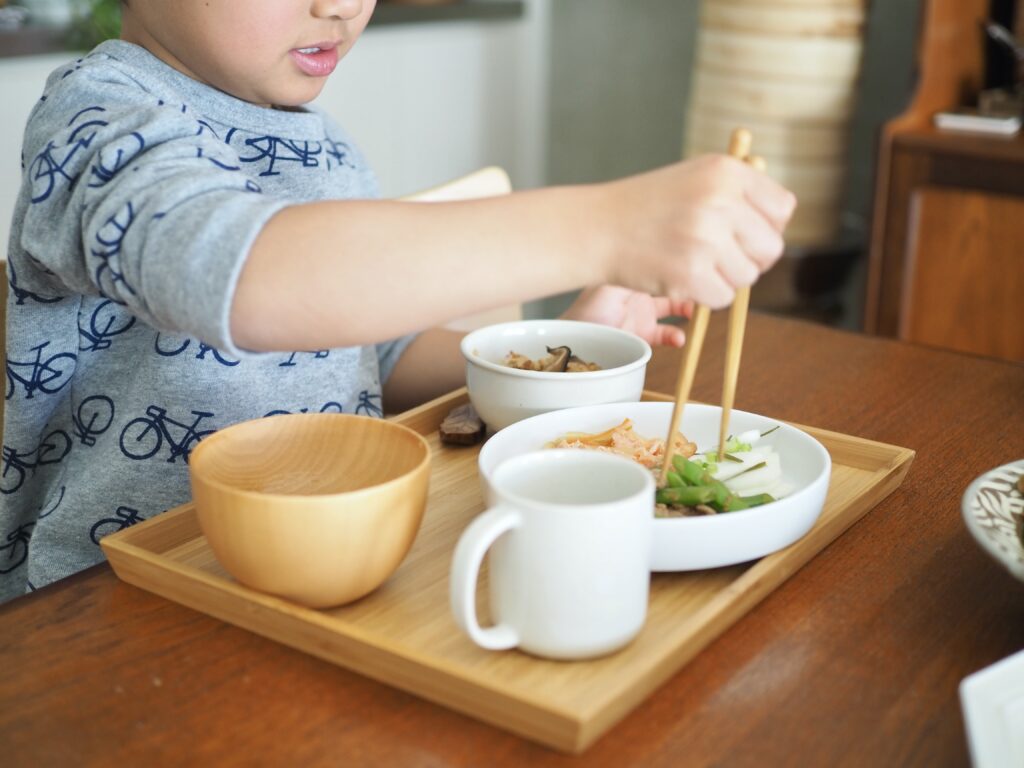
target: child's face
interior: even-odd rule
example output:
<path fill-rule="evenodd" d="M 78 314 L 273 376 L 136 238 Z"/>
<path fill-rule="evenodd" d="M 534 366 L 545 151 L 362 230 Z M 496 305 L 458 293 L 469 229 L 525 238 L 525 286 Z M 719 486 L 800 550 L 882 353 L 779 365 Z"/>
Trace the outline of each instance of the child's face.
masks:
<path fill-rule="evenodd" d="M 124 8 L 122 39 L 139 44 L 184 74 L 244 100 L 260 105 L 297 106 L 315 99 L 339 60 L 349 51 L 363 31 L 375 7 L 376 0 L 173 0 L 130 0 Z"/>

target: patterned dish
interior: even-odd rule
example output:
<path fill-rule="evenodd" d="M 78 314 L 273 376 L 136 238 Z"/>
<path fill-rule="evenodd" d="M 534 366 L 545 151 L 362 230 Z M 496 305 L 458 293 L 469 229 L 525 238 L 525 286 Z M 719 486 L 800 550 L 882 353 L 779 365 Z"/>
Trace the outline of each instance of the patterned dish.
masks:
<path fill-rule="evenodd" d="M 994 469 L 980 476 L 969 486 L 962 499 L 962 511 L 968 529 L 981 546 L 1020 580 L 1024 581 L 1024 545 L 1020 533 L 1024 511 L 1024 497 L 1017 488 L 1018 479 L 1024 474 L 1024 458 Z"/>

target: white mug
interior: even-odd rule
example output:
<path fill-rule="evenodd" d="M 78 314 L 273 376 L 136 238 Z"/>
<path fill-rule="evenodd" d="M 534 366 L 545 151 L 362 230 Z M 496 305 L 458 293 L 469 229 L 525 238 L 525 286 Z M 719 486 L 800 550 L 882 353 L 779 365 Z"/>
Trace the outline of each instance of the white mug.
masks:
<path fill-rule="evenodd" d="M 492 476 L 492 506 L 473 521 L 460 538 L 453 558 L 450 586 L 451 606 L 457 623 L 480 647 L 496 650 L 517 647 L 531 654 L 558 659 L 579 659 L 605 654 L 624 646 L 638 634 L 646 618 L 650 577 L 655 487 L 652 472 L 629 459 L 606 453 L 575 449 L 547 449 L 515 457 L 501 464 Z M 496 626 L 481 628 L 476 614 L 475 595 L 480 566 L 490 548 L 490 607 Z"/>

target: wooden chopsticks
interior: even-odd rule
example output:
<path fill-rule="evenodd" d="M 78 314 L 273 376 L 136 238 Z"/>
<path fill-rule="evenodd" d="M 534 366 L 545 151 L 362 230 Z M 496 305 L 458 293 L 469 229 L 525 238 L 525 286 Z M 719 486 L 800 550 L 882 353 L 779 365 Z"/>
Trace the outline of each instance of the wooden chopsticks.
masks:
<path fill-rule="evenodd" d="M 686 352 L 677 382 L 673 412 L 665 447 L 665 453 L 659 485 L 665 486 L 675 450 L 675 439 L 691 389 L 708 324 L 710 312 L 706 305 L 696 305 L 689 328 Z M 728 435 L 729 417 L 733 406 L 741 355 L 750 294 L 750 287 L 738 288 L 730 309 L 722 399 L 722 406 L 718 448 L 719 452 L 723 452 Z M 751 155 L 752 136 L 749 130 L 740 127 L 731 134 L 728 154 L 749 163 L 760 171 L 766 170 L 763 158 Z"/>

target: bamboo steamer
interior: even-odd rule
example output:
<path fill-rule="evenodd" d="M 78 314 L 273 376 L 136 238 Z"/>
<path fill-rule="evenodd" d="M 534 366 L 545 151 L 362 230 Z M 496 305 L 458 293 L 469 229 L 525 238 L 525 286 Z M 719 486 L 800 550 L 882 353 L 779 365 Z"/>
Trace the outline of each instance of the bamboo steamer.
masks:
<path fill-rule="evenodd" d="M 861 37 L 865 16 L 863 8 L 807 5 L 793 6 L 786 4 L 750 3 L 743 0 L 706 0 L 702 15 L 702 22 L 713 28 L 727 30 L 748 31 L 766 34 L 799 35 L 804 36 Z"/>
<path fill-rule="evenodd" d="M 748 7 L 762 8 L 767 7 L 775 8 L 790 7 L 798 9 L 811 7 L 816 8 L 865 8 L 865 0 L 714 0 L 715 2 L 727 4 L 734 6 L 741 5 Z"/>
<path fill-rule="evenodd" d="M 733 128 L 744 126 L 754 134 L 754 151 L 766 160 L 769 174 L 796 194 L 800 204 L 787 232 L 788 243 L 806 248 L 833 244 L 839 231 L 847 166 L 847 148 L 861 66 L 867 0 L 704 0 L 683 152 L 688 156 L 709 152 L 721 152 Z"/>
<path fill-rule="evenodd" d="M 756 143 L 756 153 L 766 158 L 773 168 L 775 164 L 799 160 L 809 161 L 827 159 L 842 161 L 846 155 L 849 132 L 847 125 L 800 123 L 793 121 L 765 119 L 759 116 L 742 115 L 743 125 L 752 132 Z M 738 118 L 726 112 L 719 113 L 708 110 L 690 110 L 687 131 L 687 155 L 722 152 L 722 136 L 727 135 L 736 127 Z"/>
<path fill-rule="evenodd" d="M 756 116 L 783 121 L 794 120 L 825 124 L 845 125 L 853 114 L 855 91 L 849 82 L 819 82 L 789 81 L 720 72 L 699 68 L 693 87 L 693 101 L 696 108 L 743 117 Z"/>
<path fill-rule="evenodd" d="M 699 66 L 706 70 L 764 79 L 781 79 L 786 81 L 835 83 L 856 80 L 860 71 L 862 47 L 860 39 L 853 37 L 814 37 L 796 40 L 789 36 L 707 28 L 701 31 L 696 57 Z"/>

